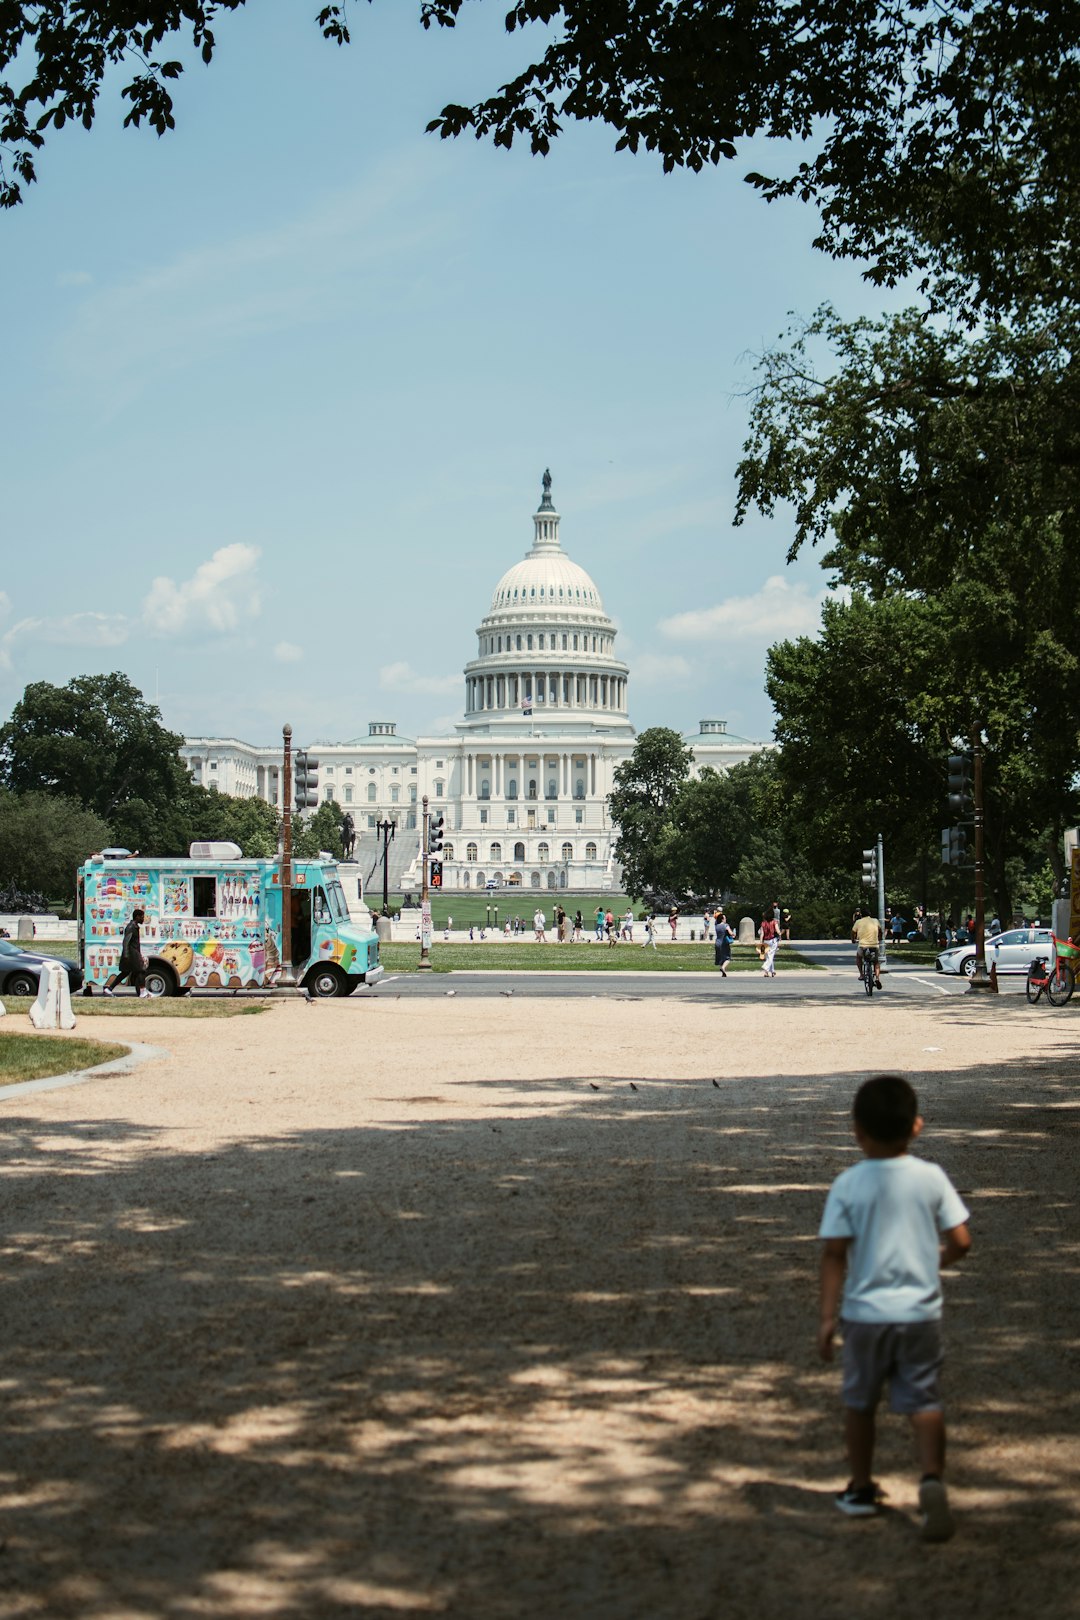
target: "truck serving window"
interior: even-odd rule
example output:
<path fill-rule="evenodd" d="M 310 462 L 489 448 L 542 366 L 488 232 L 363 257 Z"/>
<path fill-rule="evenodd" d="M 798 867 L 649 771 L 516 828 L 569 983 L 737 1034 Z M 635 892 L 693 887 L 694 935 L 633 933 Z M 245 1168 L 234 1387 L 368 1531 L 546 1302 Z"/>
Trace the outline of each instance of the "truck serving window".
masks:
<path fill-rule="evenodd" d="M 217 918 L 217 879 L 213 877 L 203 877 L 195 876 L 193 880 L 193 915 L 198 918 Z"/>

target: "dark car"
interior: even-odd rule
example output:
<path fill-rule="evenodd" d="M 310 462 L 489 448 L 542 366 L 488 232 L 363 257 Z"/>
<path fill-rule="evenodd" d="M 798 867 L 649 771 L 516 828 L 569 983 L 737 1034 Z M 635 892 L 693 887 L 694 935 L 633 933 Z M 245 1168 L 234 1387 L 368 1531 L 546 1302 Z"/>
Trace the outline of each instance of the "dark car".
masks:
<path fill-rule="evenodd" d="M 41 971 L 44 965 L 51 962 L 58 962 L 68 974 L 70 991 L 73 995 L 81 989 L 83 981 L 83 971 L 76 962 L 63 958 L 23 949 L 17 942 L 7 939 L 0 939 L 0 995 L 19 996 L 37 996 Z"/>

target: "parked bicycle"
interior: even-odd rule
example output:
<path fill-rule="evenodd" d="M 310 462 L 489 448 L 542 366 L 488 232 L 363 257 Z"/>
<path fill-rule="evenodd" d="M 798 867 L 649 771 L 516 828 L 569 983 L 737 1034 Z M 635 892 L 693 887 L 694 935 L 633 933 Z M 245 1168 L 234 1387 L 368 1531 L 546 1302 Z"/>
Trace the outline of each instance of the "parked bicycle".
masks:
<path fill-rule="evenodd" d="M 1035 1005 L 1044 994 L 1048 1003 L 1054 1007 L 1067 1005 L 1075 989 L 1075 973 L 1071 962 L 1059 954 L 1059 946 L 1072 952 L 1071 942 L 1059 941 L 1055 938 L 1054 942 L 1055 950 L 1051 961 L 1041 958 L 1035 959 L 1029 966 L 1026 983 L 1026 995 L 1029 1003 Z"/>

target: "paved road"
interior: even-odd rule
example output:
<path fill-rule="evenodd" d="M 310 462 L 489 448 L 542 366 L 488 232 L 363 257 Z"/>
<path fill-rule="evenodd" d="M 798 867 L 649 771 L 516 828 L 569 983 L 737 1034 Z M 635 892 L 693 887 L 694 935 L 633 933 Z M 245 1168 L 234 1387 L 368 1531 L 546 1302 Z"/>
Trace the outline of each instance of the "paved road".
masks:
<path fill-rule="evenodd" d="M 723 981 L 716 972 L 676 974 L 619 972 L 505 972 L 493 971 L 388 975 L 370 991 L 359 990 L 353 1000 L 359 1002 L 369 995 L 425 997 L 453 995 L 481 997 L 499 994 L 533 998 L 591 998 L 617 999 L 671 998 L 713 1001 L 720 998 L 742 1005 L 761 1000 L 844 1002 L 865 997 L 854 971 L 854 948 L 843 942 L 799 943 L 798 950 L 825 970 L 818 972 L 780 972 L 775 980 L 766 980 L 757 972 L 736 972 Z M 969 993 L 966 979 L 937 973 L 933 965 L 890 964 L 881 1000 L 899 997 L 933 1001 Z M 1002 979 L 1000 994 L 1024 996 L 1024 979 Z"/>

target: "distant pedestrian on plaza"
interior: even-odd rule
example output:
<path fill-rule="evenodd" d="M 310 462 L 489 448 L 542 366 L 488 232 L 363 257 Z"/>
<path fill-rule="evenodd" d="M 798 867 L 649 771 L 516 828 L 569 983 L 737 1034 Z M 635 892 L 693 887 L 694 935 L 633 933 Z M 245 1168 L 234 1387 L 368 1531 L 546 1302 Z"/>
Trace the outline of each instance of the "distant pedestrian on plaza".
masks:
<path fill-rule="evenodd" d="M 538 908 L 534 915 L 534 924 L 535 942 L 546 942 L 546 917 L 544 911 Z"/>
<path fill-rule="evenodd" d="M 781 939 L 790 943 L 791 937 L 792 915 L 789 909 L 784 908 L 782 912 L 781 923 Z"/>
<path fill-rule="evenodd" d="M 676 941 L 679 915 L 677 906 L 673 906 L 669 914 L 668 920 L 671 931 L 671 937 L 672 941 Z"/>
<path fill-rule="evenodd" d="M 732 954 L 732 947 L 731 943 L 735 936 L 734 931 L 727 922 L 723 910 L 718 908 L 714 918 L 714 963 L 725 979 L 728 975 L 728 967 Z"/>
<path fill-rule="evenodd" d="M 836 1329 L 842 1329 L 845 1436 L 851 1480 L 835 1498 L 837 1508 L 851 1518 L 877 1515 L 883 1493 L 872 1477 L 877 1407 L 887 1381 L 891 1410 L 911 1418 L 921 1471 L 919 1495 L 924 1540 L 943 1541 L 954 1531 L 944 1480 L 946 1437 L 940 1390 L 942 1297 L 940 1269 L 962 1260 L 971 1247 L 967 1209 L 941 1167 L 908 1153 L 923 1126 L 914 1089 L 900 1076 L 883 1074 L 862 1083 L 853 1102 L 854 1133 L 865 1158 L 841 1173 L 829 1191 L 819 1232 L 824 1244 L 821 1263 L 818 1347 L 823 1361 L 833 1360 Z"/>
<path fill-rule="evenodd" d="M 633 912 L 632 907 L 628 906 L 626 912 L 623 914 L 621 928 L 621 938 L 626 941 L 632 943 L 633 941 Z"/>
<path fill-rule="evenodd" d="M 764 952 L 763 961 L 763 977 L 776 977 L 775 960 L 780 940 L 778 923 L 772 914 L 768 914 L 763 918 L 761 933 L 761 941 Z"/>
<path fill-rule="evenodd" d="M 141 947 L 141 926 L 145 919 L 144 910 L 135 909 L 124 931 L 118 965 L 118 970 L 103 986 L 103 995 L 110 997 L 114 995 L 116 986 L 128 979 L 139 997 L 149 999 L 149 992 L 145 989 L 144 978 L 146 966 Z"/>
<path fill-rule="evenodd" d="M 642 949 L 651 947 L 655 950 L 656 948 L 654 916 L 649 912 L 645 919 L 645 938 Z"/>
<path fill-rule="evenodd" d="M 576 943 L 580 943 L 584 941 L 584 924 L 582 911 L 578 909 L 575 916 L 573 928 L 572 942 Z"/>
<path fill-rule="evenodd" d="M 558 944 L 566 942 L 566 914 L 564 909 L 561 905 L 557 905 L 554 914 L 556 926 L 556 935 Z"/>
<path fill-rule="evenodd" d="M 598 941 L 602 941 L 604 934 L 604 925 L 605 915 L 604 908 L 601 904 L 597 909 L 595 927 L 595 937 Z"/>

